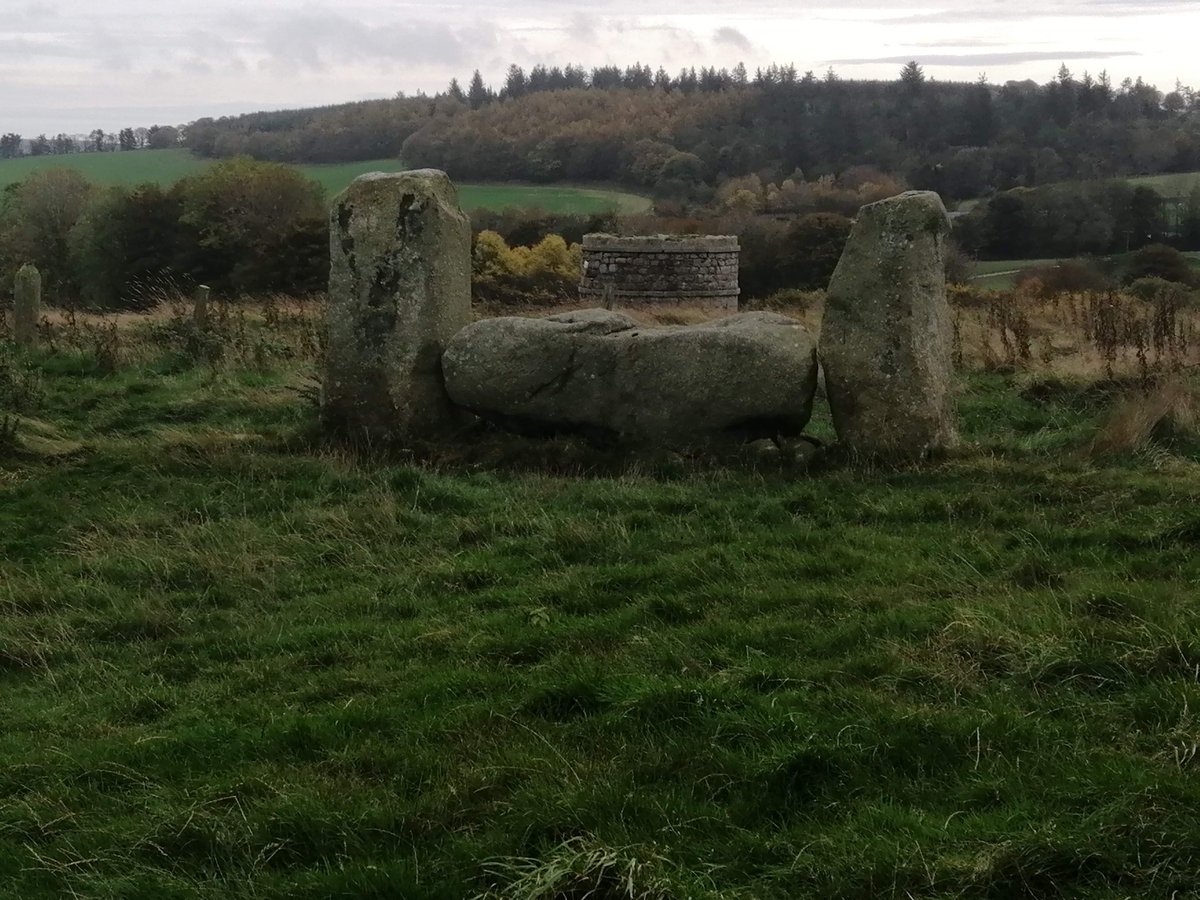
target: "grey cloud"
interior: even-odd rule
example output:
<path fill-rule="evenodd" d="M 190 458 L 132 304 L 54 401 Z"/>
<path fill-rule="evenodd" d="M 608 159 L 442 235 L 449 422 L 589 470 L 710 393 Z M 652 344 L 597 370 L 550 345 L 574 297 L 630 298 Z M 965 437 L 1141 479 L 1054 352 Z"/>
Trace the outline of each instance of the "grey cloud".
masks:
<path fill-rule="evenodd" d="M 14 24 L 35 24 L 59 18 L 59 11 L 57 7 L 49 3 L 43 2 L 29 2 L 10 12 L 6 16 L 5 24 L 11 27 Z"/>
<path fill-rule="evenodd" d="M 1043 62 L 1142 55 L 1136 71 L 1120 72 L 1166 83 L 1192 62 L 1179 39 L 1158 44 L 1103 17 L 1200 12 L 1200 3 L 1169 0 L 819 0 L 658 0 L 524 0 L 518 23 L 493 0 L 108 0 L 0 0 L 9 7 L 0 19 L 0 58 L 14 63 L 0 74 L 0 95 L 21 99 L 1 110 L 1 126 L 23 130 L 87 103 L 135 110 L 102 125 L 107 128 L 151 118 L 144 110 L 154 103 L 178 109 L 177 118 L 218 113 L 225 104 L 253 96 L 261 109 L 351 100 L 381 90 L 434 90 L 478 67 L 491 83 L 501 79 L 508 64 L 628 64 L 638 60 L 676 70 L 681 66 L 730 65 L 740 58 L 752 66 L 794 60 L 801 69 L 822 68 L 821 55 L 858 56 L 832 62 L 877 76 L 913 57 L 929 65 L 985 68 L 1006 65 L 1015 78 L 1036 72 Z M 864 46 L 860 23 L 883 27 L 883 42 Z M 1051 15 L 1067 17 L 1052 30 L 1024 23 Z M 1090 51 L 1058 51 L 1050 41 L 1062 41 Z M 1111 40 L 1122 52 L 1100 52 Z M 947 23 L 934 33 L 923 23 Z M 1182 20 L 1174 36 L 1188 29 Z"/>
<path fill-rule="evenodd" d="M 373 24 L 341 15 L 306 12 L 302 14 L 276 17 L 256 23 L 255 36 L 274 64 L 322 70 L 333 64 L 374 60 L 466 66 L 498 45 L 496 28 L 485 21 L 458 29 L 444 23 L 426 21 L 412 22 L 400 21 Z"/>
<path fill-rule="evenodd" d="M 1118 57 L 1141 56 L 1137 51 L 1018 51 L 1012 52 L 969 54 L 910 54 L 898 56 L 838 59 L 825 61 L 831 65 L 905 64 L 914 59 L 924 65 L 963 66 L 996 65 L 1009 65 L 1027 62 L 1098 59 L 1106 59 Z"/>
<path fill-rule="evenodd" d="M 1191 0 L 1048 0 L 1044 3 L 995 1 L 984 5 L 975 0 L 841 0 L 802 0 L 786 3 L 768 2 L 744 2 L 737 5 L 738 14 L 746 17 L 793 18 L 799 15 L 824 14 L 842 14 L 849 10 L 910 11 L 910 15 L 902 15 L 892 21 L 976 21 L 1003 18 L 1024 18 L 1040 16 L 1100 16 L 1114 14 L 1162 13 L 1195 10 L 1197 4 Z M 571 11 L 584 10 L 604 15 L 644 15 L 650 12 L 640 0 L 595 0 L 585 3 L 579 0 L 525 0 L 524 7 Z M 731 5 L 727 0 L 659 0 L 652 11 L 656 15 L 688 14 L 729 14 Z M 490 2 L 457 4 L 459 10 L 477 12 L 493 8 Z"/>
<path fill-rule="evenodd" d="M 1031 5 L 1005 5 L 995 4 L 988 6 L 971 5 L 892 17 L 888 21 L 900 24 L 975 24 L 988 21 L 1021 20 L 1054 17 L 1067 17 L 1092 16 L 1097 17 L 1161 15 L 1194 10 L 1196 5 L 1175 0 L 1144 0 L 1134 3 L 1124 0 L 1092 0 L 1092 2 L 1050 3 Z"/>
<path fill-rule="evenodd" d="M 742 32 L 735 28 L 727 26 L 717 29 L 714 35 L 714 40 L 717 44 L 721 44 L 731 46 L 743 51 L 748 52 L 752 51 L 753 47 L 752 43 Z"/>
<path fill-rule="evenodd" d="M 1005 47 L 1010 45 L 1003 42 L 965 37 L 962 38 L 923 42 L 914 46 L 933 50 L 949 48 L 962 48 L 966 47 L 985 48 Z"/>
<path fill-rule="evenodd" d="M 185 73 L 194 76 L 203 76 L 212 74 L 214 70 L 211 63 L 199 57 L 192 57 L 181 62 L 180 69 Z"/>
<path fill-rule="evenodd" d="M 695 40 L 691 32 L 673 25 L 655 23 L 651 24 L 641 23 L 635 20 L 615 20 L 610 23 L 609 27 L 617 33 L 658 32 L 670 35 L 680 36 L 687 35 L 690 39 Z"/>
<path fill-rule="evenodd" d="M 208 57 L 229 58 L 236 54 L 238 46 L 236 41 L 226 37 L 214 30 L 201 28 L 193 28 L 184 33 L 179 43 L 189 51 L 196 54 L 202 54 Z"/>
<path fill-rule="evenodd" d="M 18 59 L 22 60 L 56 58 L 65 58 L 86 59 L 94 56 L 94 52 L 80 47 L 72 42 L 43 38 L 17 37 L 13 38 L 0 38 L 0 57 L 7 59 Z"/>
<path fill-rule="evenodd" d="M 577 13 L 572 17 L 566 33 L 572 38 L 582 42 L 595 40 L 597 36 L 597 24 L 594 17 L 581 13 Z"/>

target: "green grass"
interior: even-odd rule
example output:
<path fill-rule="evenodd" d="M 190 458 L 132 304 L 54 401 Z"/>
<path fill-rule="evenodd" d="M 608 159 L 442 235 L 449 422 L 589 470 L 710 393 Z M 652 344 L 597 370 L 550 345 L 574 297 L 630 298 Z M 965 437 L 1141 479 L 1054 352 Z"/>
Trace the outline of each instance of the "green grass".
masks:
<path fill-rule="evenodd" d="M 1127 179 L 1131 185 L 1150 187 L 1165 196 L 1187 196 L 1200 182 L 1200 171 L 1190 173 L 1178 173 L 1135 177 Z"/>
<path fill-rule="evenodd" d="M 211 164 L 185 150 L 157 150 L 129 152 L 76 154 L 68 156 L 31 157 L 0 161 L 0 189 L 40 169 L 69 166 L 99 184 L 131 185 L 149 182 L 168 185 Z M 483 208 L 497 210 L 509 207 L 538 207 L 551 212 L 589 214 L 614 209 L 621 213 L 641 213 L 651 208 L 649 198 L 614 190 L 586 187 L 502 184 L 465 184 L 458 186 L 463 209 Z M 400 160 L 386 159 L 344 164 L 298 166 L 302 172 L 320 182 L 330 196 L 345 188 L 357 175 L 374 171 L 401 171 L 404 167 Z"/>
<path fill-rule="evenodd" d="M 491 184 L 463 184 L 459 186 L 460 202 L 464 209 L 483 209 L 498 210 L 511 207 L 537 207 L 557 213 L 592 214 L 614 209 L 623 214 L 645 213 L 651 206 L 650 198 L 608 189 L 550 185 Z M 400 160 L 376 160 L 357 163 L 300 167 L 305 173 L 321 183 L 330 195 L 337 193 L 359 175 L 371 171 L 402 171 L 405 167 Z"/>
<path fill-rule="evenodd" d="M 1055 259 L 1018 259 L 1020 260 L 978 261 L 971 263 L 971 284 L 976 287 L 995 290 L 1006 290 L 1012 288 L 1015 284 L 1016 275 L 1026 268 L 1056 265 L 1060 260 Z"/>
<path fill-rule="evenodd" d="M 1066 262 L 1090 262 L 1084 258 L 1075 259 L 1026 259 L 991 261 L 975 261 L 970 264 L 970 284 L 975 287 L 992 290 L 1008 290 L 1015 286 L 1016 276 L 1026 268 L 1050 266 Z M 1183 255 L 1188 258 L 1193 266 L 1200 271 L 1200 251 L 1185 251 Z M 1127 259 L 1127 254 L 1107 258 L 1111 261 L 1121 261 Z"/>
<path fill-rule="evenodd" d="M 0 189 L 23 179 L 34 172 L 52 168 L 67 167 L 77 171 L 94 182 L 105 185 L 132 185 L 143 183 L 170 184 L 205 167 L 208 163 L 185 150 L 156 150 L 136 152 L 85 153 L 62 156 L 27 157 L 11 160 L 0 160 Z"/>
<path fill-rule="evenodd" d="M 1053 265 L 1060 261 L 1049 257 L 1048 259 L 1033 259 L 986 261 L 979 261 L 972 264 L 973 274 L 981 276 L 987 276 L 1008 271 L 1014 269 L 1021 269 L 1038 266 Z"/>
<path fill-rule="evenodd" d="M 812 475 L 678 467 L 575 477 L 513 470 L 437 469 L 305 448 L 293 439 L 312 415 L 293 390 L 303 373 L 285 364 L 211 370 L 168 354 L 102 377 L 89 356 L 59 352 L 6 369 L 39 373 L 44 399 L 30 414 L 77 450 L 0 462 L 0 896 L 18 898 L 464 898 L 493 886 L 513 897 L 626 897 L 616 886 L 628 871 L 639 896 L 690 898 L 1193 897 L 1200 866 L 1198 721 L 1200 653 L 1200 471 L 1194 458 L 1162 453 L 1092 464 L 1075 456 L 1110 396 L 1104 390 L 977 375 L 964 382 L 961 403 L 968 450 L 952 461 L 900 473 L 832 468 Z"/>
<path fill-rule="evenodd" d="M 653 201 L 647 197 L 608 189 L 544 185 L 466 184 L 460 187 L 461 204 L 466 210 L 480 208 L 496 210 L 512 207 L 526 207 L 537 206 L 550 212 L 582 214 L 600 213 L 614 209 L 621 214 L 637 214 L 649 212 Z"/>

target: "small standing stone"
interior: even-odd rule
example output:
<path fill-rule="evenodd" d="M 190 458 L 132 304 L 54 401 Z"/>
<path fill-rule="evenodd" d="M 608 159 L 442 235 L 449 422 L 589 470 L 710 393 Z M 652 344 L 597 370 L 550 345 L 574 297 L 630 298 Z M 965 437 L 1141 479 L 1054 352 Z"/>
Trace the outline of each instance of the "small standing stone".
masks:
<path fill-rule="evenodd" d="M 471 321 L 471 257 L 469 220 L 460 208 L 456 189 L 443 171 L 417 170 L 392 174 L 374 173 L 359 177 L 334 201 L 331 213 L 331 260 L 328 358 L 322 403 L 326 426 L 354 439 L 380 440 L 431 435 L 449 430 L 462 416 L 451 403 L 442 384 L 441 355 L 450 338 Z"/>
<path fill-rule="evenodd" d="M 42 280 L 40 273 L 36 267 L 27 263 L 17 272 L 14 283 L 14 305 L 13 328 L 14 341 L 18 347 L 33 349 L 38 346 L 38 324 L 40 317 Z"/>
<path fill-rule="evenodd" d="M 603 305 L 604 309 L 610 311 L 614 310 L 616 303 L 616 287 L 614 282 L 609 281 L 604 284 L 602 291 Z"/>
<path fill-rule="evenodd" d="M 914 460 L 952 446 L 957 440 L 952 381 L 952 324 L 944 277 L 944 242 L 951 225 L 940 197 L 933 192 L 909 192 L 862 208 L 830 284 L 820 340 L 820 352 L 834 425 L 842 445 L 855 455 L 898 461 Z"/>

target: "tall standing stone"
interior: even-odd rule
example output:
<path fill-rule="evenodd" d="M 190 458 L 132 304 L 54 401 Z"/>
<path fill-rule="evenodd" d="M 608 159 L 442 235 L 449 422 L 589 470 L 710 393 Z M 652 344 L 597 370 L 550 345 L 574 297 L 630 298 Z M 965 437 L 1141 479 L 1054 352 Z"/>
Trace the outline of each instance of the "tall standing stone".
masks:
<path fill-rule="evenodd" d="M 14 340 L 17 346 L 33 349 L 38 345 L 38 323 L 40 316 L 42 281 L 39 270 L 31 264 L 25 264 L 18 270 L 14 282 L 14 301 L 13 332 Z"/>
<path fill-rule="evenodd" d="M 944 242 L 951 225 L 939 195 L 931 192 L 909 192 L 862 208 L 830 284 L 820 340 L 820 351 L 835 428 L 843 445 L 854 455 L 901 461 L 918 459 L 953 445 L 958 440 L 952 390 L 952 326 L 944 273 Z"/>
<path fill-rule="evenodd" d="M 455 187 L 443 171 L 419 170 L 391 174 L 375 173 L 359 177 L 335 199 L 331 212 L 331 258 L 328 356 L 322 403 L 326 426 L 355 439 L 380 440 L 422 436 L 447 431 L 459 417 L 444 390 L 440 358 L 449 339 L 471 321 L 471 258 L 469 221 L 460 208 Z"/>

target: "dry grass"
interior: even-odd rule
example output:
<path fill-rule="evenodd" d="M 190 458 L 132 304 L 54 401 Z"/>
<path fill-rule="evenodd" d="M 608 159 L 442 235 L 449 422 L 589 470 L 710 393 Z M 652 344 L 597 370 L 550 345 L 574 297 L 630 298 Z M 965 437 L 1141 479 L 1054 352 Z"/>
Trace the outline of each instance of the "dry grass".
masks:
<path fill-rule="evenodd" d="M 1168 446 L 1193 437 L 1200 432 L 1200 400 L 1192 387 L 1177 379 L 1171 379 L 1129 395 L 1116 403 L 1100 427 L 1087 452 L 1091 457 L 1102 457 L 1135 452 L 1146 449 L 1149 445 Z"/>
<path fill-rule="evenodd" d="M 1126 292 L 1081 292 L 1044 296 L 1033 290 L 995 292 L 955 286 L 949 291 L 954 320 L 954 354 L 956 367 L 963 371 L 1022 371 L 1036 376 L 1073 379 L 1138 377 L 1147 382 L 1200 366 L 1200 343 L 1195 339 L 1200 327 L 1200 313 L 1172 295 L 1149 300 Z M 720 310 L 665 306 L 654 308 L 629 308 L 617 310 L 647 325 L 693 325 L 729 315 Z M 770 306 L 770 310 L 793 316 L 819 335 L 824 311 L 824 297 L 820 291 L 804 294 L 804 303 L 790 306 Z M 477 309 L 478 316 L 505 315 L 538 317 L 580 308 L 579 304 L 552 307 Z"/>
<path fill-rule="evenodd" d="M 954 318 L 956 363 L 964 370 L 1019 370 L 1042 376 L 1065 378 L 1105 377 L 1110 378 L 1138 377 L 1147 382 L 1200 365 L 1200 347 L 1195 340 L 1200 319 L 1196 311 L 1168 295 L 1155 300 L 1140 298 L 1125 292 L 1076 292 L 1045 296 L 1020 290 L 1000 293 L 960 288 L 950 291 Z"/>
<path fill-rule="evenodd" d="M 493 889 L 477 896 L 474 900 L 559 900 L 563 898 L 593 898 L 597 900 L 670 900 L 674 895 L 668 883 L 659 873 L 664 861 L 654 851 L 640 852 L 635 848 L 616 849 L 576 838 L 564 842 L 541 858 L 518 858 L 495 861 L 487 867 L 498 883 Z"/>
<path fill-rule="evenodd" d="M 962 371 L 1023 371 L 1035 376 L 1078 379 L 1093 377 L 1121 378 L 1136 376 L 1147 382 L 1200 366 L 1200 343 L 1196 339 L 1200 313 L 1175 297 L 1141 298 L 1126 292 L 1069 293 L 1046 297 L 1032 291 L 992 292 L 952 286 L 955 364 Z M 322 352 L 325 298 L 298 298 L 279 295 L 214 302 L 206 342 L 184 341 L 191 323 L 191 300 L 179 291 L 164 291 L 146 311 L 103 313 L 58 309 L 47 310 L 42 320 L 42 342 L 47 348 L 93 352 L 106 368 L 144 360 L 162 349 L 162 343 L 173 335 L 183 349 L 201 355 L 208 353 L 244 361 L 272 354 L 317 359 Z M 729 315 L 720 309 L 665 306 L 618 309 L 644 325 L 696 325 Z M 823 294 L 811 291 L 800 306 L 771 307 L 804 323 L 814 334 L 819 333 L 823 314 Z M 503 315 L 541 317 L 580 308 L 578 303 L 555 306 L 500 307 L 477 305 L 474 312 L 478 318 Z M 0 315 L 0 337 L 7 327 L 6 317 Z"/>
<path fill-rule="evenodd" d="M 208 363 L 228 362 L 261 364 L 267 358 L 317 360 L 323 353 L 326 300 L 322 297 L 299 298 L 281 294 L 209 301 L 209 314 L 203 326 L 194 321 L 192 300 L 180 292 L 160 292 L 154 304 L 142 310 L 106 312 L 47 307 L 39 323 L 39 344 L 50 352 L 73 352 L 92 356 L 99 372 L 111 372 L 123 366 L 146 362 L 167 348 Z"/>

